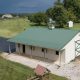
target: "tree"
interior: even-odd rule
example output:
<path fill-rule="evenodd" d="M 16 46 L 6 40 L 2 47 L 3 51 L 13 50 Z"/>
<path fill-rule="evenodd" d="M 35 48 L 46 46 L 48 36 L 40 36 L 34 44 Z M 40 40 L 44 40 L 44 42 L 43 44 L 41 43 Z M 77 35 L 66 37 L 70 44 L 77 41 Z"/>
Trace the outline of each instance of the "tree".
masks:
<path fill-rule="evenodd" d="M 29 20 L 40 25 L 44 22 L 45 24 L 47 21 L 47 15 L 44 13 L 39 12 L 35 14 L 33 14 L 33 15 L 29 17 Z"/>
<path fill-rule="evenodd" d="M 80 20 L 80 16 L 79 13 L 80 13 L 80 9 L 79 9 L 80 7 L 79 7 L 80 5 L 79 5 L 80 3 L 78 4 L 78 2 L 80 2 L 80 0 L 77 0 L 78 2 L 76 2 L 76 0 L 64 0 L 64 2 L 63 3 L 61 3 L 61 0 L 57 0 L 52 8 L 50 8 L 46 12 L 47 15 L 48 15 L 48 17 L 51 17 L 53 20 L 56 21 L 56 23 L 58 25 L 58 27 L 64 27 L 66 25 L 67 21 L 71 20 L 75 22 L 78 20 L 79 21 Z M 77 4 L 78 4 L 78 5 Z"/>
<path fill-rule="evenodd" d="M 52 8 L 49 8 L 46 12 L 46 13 L 48 16 L 49 17 L 53 19 L 55 22 L 56 20 L 56 24 L 57 26 L 55 27 L 60 27 L 60 28 L 64 27 L 69 19 L 68 18 L 68 11 L 66 10 L 61 2 L 61 0 L 57 0 Z"/>
<path fill-rule="evenodd" d="M 28 15 L 28 19 L 32 22 L 34 22 L 34 14 L 30 14 L 32 15 Z"/>
<path fill-rule="evenodd" d="M 76 17 L 72 10 L 70 9 L 68 9 L 67 12 L 68 19 L 73 21 L 76 22 Z"/>
<path fill-rule="evenodd" d="M 71 9 L 77 18 L 78 19 L 80 19 L 80 0 L 64 0 L 63 2 L 64 6 L 67 10 L 70 9 Z"/>
<path fill-rule="evenodd" d="M 68 8 L 68 4 L 70 0 L 66 1 L 68 0 L 63 0 L 64 7 L 67 8 Z"/>
<path fill-rule="evenodd" d="M 58 27 L 64 27 L 68 20 L 67 11 L 67 9 L 66 11 L 63 5 L 56 5 L 55 7 L 54 5 L 53 17 L 52 15 L 53 18 L 56 22 Z"/>
<path fill-rule="evenodd" d="M 48 17 L 52 17 L 53 16 L 52 11 L 53 13 L 53 8 L 50 8 L 46 10 L 46 13 Z"/>
<path fill-rule="evenodd" d="M 62 5 L 61 0 L 56 0 L 58 1 L 55 1 L 54 5 Z"/>

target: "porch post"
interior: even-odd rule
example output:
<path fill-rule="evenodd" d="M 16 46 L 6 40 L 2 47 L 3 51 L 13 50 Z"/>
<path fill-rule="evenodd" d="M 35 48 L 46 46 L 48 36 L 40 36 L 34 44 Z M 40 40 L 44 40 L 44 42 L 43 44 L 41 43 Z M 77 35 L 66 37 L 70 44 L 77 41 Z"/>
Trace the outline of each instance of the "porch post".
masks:
<path fill-rule="evenodd" d="M 59 50 L 59 66 L 61 66 L 61 54 Z"/>
<path fill-rule="evenodd" d="M 44 53 L 44 62 L 45 60 L 45 51 Z"/>
<path fill-rule="evenodd" d="M 10 43 L 9 44 L 9 54 L 11 54 L 11 50 Z"/>
<path fill-rule="evenodd" d="M 17 50 L 15 51 L 18 51 L 19 56 L 22 51 L 24 49 L 22 48 L 23 46 L 21 44 L 17 43 L 16 46 L 17 44 L 16 48 Z"/>
<path fill-rule="evenodd" d="M 32 48 L 31 50 L 31 59 L 32 57 Z"/>
<path fill-rule="evenodd" d="M 32 57 L 32 53 L 33 47 L 31 45 L 31 59 Z"/>

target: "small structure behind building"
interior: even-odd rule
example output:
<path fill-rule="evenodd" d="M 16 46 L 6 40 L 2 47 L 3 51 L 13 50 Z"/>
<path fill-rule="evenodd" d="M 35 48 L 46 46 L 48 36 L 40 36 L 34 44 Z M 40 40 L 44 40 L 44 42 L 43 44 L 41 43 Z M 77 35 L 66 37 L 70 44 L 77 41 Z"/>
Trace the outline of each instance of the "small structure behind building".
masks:
<path fill-rule="evenodd" d="M 14 17 L 10 14 L 4 14 L 3 16 L 2 14 L 2 19 L 10 19 Z"/>
<path fill-rule="evenodd" d="M 73 27 L 73 21 L 68 21 L 68 27 L 71 28 Z"/>
<path fill-rule="evenodd" d="M 37 57 L 37 60 L 39 57 L 42 61 L 42 59 L 46 61 L 46 60 L 56 64 L 60 66 L 64 64 L 66 64 L 73 60 L 78 56 L 80 55 L 80 52 L 78 50 L 77 46 L 76 46 L 78 42 L 79 45 L 80 35 L 79 37 L 80 33 L 80 32 L 76 30 L 60 29 L 51 29 L 51 30 L 47 28 L 43 28 L 39 27 L 41 28 L 33 27 L 35 28 L 31 28 L 27 30 L 26 30 L 22 33 L 8 40 L 9 41 L 15 43 L 16 43 L 16 53 L 23 55 L 30 56 L 31 58 L 33 57 Z M 77 51 L 75 50 L 76 48 L 77 50 Z"/>

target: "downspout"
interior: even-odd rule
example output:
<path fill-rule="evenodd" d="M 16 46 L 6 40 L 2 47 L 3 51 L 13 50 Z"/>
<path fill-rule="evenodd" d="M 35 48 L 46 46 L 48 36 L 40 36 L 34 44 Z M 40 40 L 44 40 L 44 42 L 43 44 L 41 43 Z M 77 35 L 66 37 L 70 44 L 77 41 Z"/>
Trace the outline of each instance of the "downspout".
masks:
<path fill-rule="evenodd" d="M 18 52 L 19 50 L 19 55 L 20 55 L 23 49 L 23 46 L 21 44 L 17 44 Z M 18 47 L 18 45 L 19 45 L 19 46 Z"/>
<path fill-rule="evenodd" d="M 32 57 L 32 53 L 33 47 L 31 45 L 31 59 Z"/>

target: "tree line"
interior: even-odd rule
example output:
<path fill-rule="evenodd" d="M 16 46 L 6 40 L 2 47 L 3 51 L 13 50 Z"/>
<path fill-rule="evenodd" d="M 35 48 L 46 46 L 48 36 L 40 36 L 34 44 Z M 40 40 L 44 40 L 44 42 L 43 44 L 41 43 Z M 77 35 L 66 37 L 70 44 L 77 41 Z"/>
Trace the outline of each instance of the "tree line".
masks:
<path fill-rule="evenodd" d="M 30 21 L 40 25 L 43 24 L 47 25 L 48 19 L 51 18 L 55 21 L 57 25 L 55 26 L 57 27 L 61 27 L 59 28 L 66 27 L 66 23 L 70 20 L 71 20 L 77 23 L 80 23 L 80 0 L 63 0 L 63 3 L 61 0 L 57 0 L 57 2 L 56 0 L 53 6 L 53 7 L 50 8 L 45 11 L 47 12 L 39 12 L 28 16 L 28 18 Z"/>
<path fill-rule="evenodd" d="M 0 18 L 5 14 L 10 14 L 14 17 L 20 16 L 18 17 L 23 18 L 29 17 L 27 16 L 34 14 L 32 13 L 0 13 Z"/>

